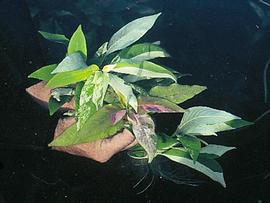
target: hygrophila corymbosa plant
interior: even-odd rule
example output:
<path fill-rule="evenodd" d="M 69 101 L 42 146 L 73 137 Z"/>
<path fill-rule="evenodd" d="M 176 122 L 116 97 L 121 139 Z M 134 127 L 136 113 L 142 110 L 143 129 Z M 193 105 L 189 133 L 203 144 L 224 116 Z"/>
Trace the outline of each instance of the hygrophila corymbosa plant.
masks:
<path fill-rule="evenodd" d="M 129 23 L 116 32 L 109 41 L 104 43 L 97 51 L 94 57 L 88 59 L 85 36 L 80 25 L 69 40 L 63 35 L 40 32 L 47 39 L 66 44 L 68 49 L 65 58 L 57 64 L 47 65 L 32 73 L 29 77 L 47 81 L 47 86 L 52 88 L 49 109 L 51 115 L 55 112 L 65 103 L 74 98 L 75 106 L 74 111 L 69 111 L 68 115 L 76 118 L 76 123 L 68 128 L 48 145 L 60 147 L 86 143 L 109 137 L 126 128 L 132 132 L 139 144 L 128 152 L 131 157 L 137 159 L 147 159 L 150 164 L 157 156 L 163 156 L 169 159 L 199 171 L 225 187 L 222 169 L 216 160 L 218 158 L 235 147 L 209 144 L 202 140 L 204 136 L 216 135 L 217 132 L 231 130 L 252 124 L 243 120 L 239 117 L 224 111 L 202 106 L 197 106 L 184 109 L 177 105 L 204 91 L 207 87 L 196 85 L 184 85 L 176 82 L 182 75 L 170 68 L 165 67 L 150 61 L 159 57 L 169 57 L 169 54 L 156 43 L 143 43 L 135 44 L 154 24 L 161 13 L 140 18 Z M 150 116 L 154 113 L 179 113 L 180 124 L 172 135 L 168 135 L 156 131 L 154 122 Z"/>

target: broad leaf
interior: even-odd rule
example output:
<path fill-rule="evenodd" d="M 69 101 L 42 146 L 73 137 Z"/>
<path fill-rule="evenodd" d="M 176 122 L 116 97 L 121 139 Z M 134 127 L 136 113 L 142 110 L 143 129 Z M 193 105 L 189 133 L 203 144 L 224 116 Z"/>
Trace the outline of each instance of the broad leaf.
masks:
<path fill-rule="evenodd" d="M 48 65 L 41 68 L 32 73 L 27 77 L 29 78 L 33 78 L 46 81 L 49 81 L 54 75 L 50 73 L 57 67 L 57 64 L 50 64 L 52 65 Z"/>
<path fill-rule="evenodd" d="M 127 107 L 129 104 L 136 112 L 137 110 L 137 105 L 138 107 L 137 100 L 137 99 L 135 95 L 134 95 L 131 87 L 125 84 L 124 80 L 115 75 L 111 74 L 109 74 L 109 78 L 110 78 L 109 84 L 113 89 L 118 96 L 120 101 L 123 105 Z"/>
<path fill-rule="evenodd" d="M 159 86 L 153 87 L 150 91 L 150 95 L 159 97 L 164 98 L 178 104 L 190 99 L 196 95 L 207 89 L 205 86 L 193 85 L 192 86 L 186 85 L 174 84 L 169 85 L 171 86 Z"/>
<path fill-rule="evenodd" d="M 83 32 L 82 29 L 81 25 L 79 25 L 75 32 L 73 34 L 70 40 L 68 47 L 68 55 L 72 54 L 76 52 L 79 52 L 83 54 L 86 60 L 87 56 L 87 46 L 85 37 Z"/>
<path fill-rule="evenodd" d="M 68 44 L 69 40 L 65 35 L 59 34 L 55 34 L 42 31 L 39 31 L 39 32 L 45 39 L 55 42 L 64 44 Z"/>
<path fill-rule="evenodd" d="M 129 60 L 133 62 L 142 62 L 148 60 L 149 60 L 160 57 L 169 57 L 169 54 L 163 49 L 159 46 L 151 43 L 142 43 L 140 44 L 136 44 L 132 46 L 122 50 L 117 56 L 114 60 L 119 61 L 125 60 Z"/>
<path fill-rule="evenodd" d="M 236 149 L 235 147 L 221 146 L 223 145 L 221 145 L 210 144 L 206 146 L 202 148 L 201 147 L 200 153 L 200 157 L 205 158 L 216 158 L 220 157 L 227 152 L 231 150 Z"/>
<path fill-rule="evenodd" d="M 144 111 L 147 112 L 166 113 L 177 113 L 184 112 L 184 109 L 183 109 L 177 105 L 165 99 L 159 98 L 157 97 L 141 96 L 138 99 L 138 101 L 139 109 Z"/>
<path fill-rule="evenodd" d="M 121 107 L 110 105 L 106 105 L 96 112 L 95 112 L 93 116 L 88 119 L 85 124 L 80 131 L 77 131 L 77 129 L 76 124 L 74 124 L 68 128 L 58 137 L 49 144 L 49 146 L 66 146 L 79 144 L 86 143 L 94 141 L 101 139 L 107 138 L 115 134 L 119 131 L 124 128 L 124 124 L 123 120 L 122 120 L 115 124 L 113 124 L 111 116 L 112 116 L 112 114 L 122 109 L 119 108 Z"/>
<path fill-rule="evenodd" d="M 87 66 L 83 57 L 79 52 L 75 52 L 65 57 L 52 72 L 52 74 L 64 72 L 76 70 L 86 68 Z"/>
<path fill-rule="evenodd" d="M 197 106 L 199 107 L 193 107 L 186 110 L 181 121 L 180 125 L 179 125 L 175 134 L 182 135 L 216 135 L 216 132 L 235 129 L 235 128 L 231 126 L 226 124 L 227 122 L 231 122 L 234 120 L 240 120 L 241 118 L 224 111 L 220 110 L 218 110 L 207 107 Z M 244 122 L 247 123 L 249 122 Z"/>
<path fill-rule="evenodd" d="M 144 149 L 147 152 L 148 156 L 148 162 L 150 163 L 152 161 L 156 154 L 157 150 L 156 145 L 156 141 L 155 126 L 154 122 L 149 115 L 146 114 L 142 115 L 136 114 L 132 114 L 130 118 L 129 116 L 129 120 L 132 124 L 132 129 L 136 139 L 138 142 Z"/>
<path fill-rule="evenodd" d="M 165 68 L 161 66 L 154 63 L 147 61 L 143 61 L 145 62 L 137 63 L 126 63 L 126 62 L 115 64 L 111 64 L 104 66 L 103 71 L 108 72 L 114 72 L 127 74 L 136 76 L 136 77 L 144 79 L 159 78 L 169 78 L 175 81 L 176 83 L 176 78 L 174 74 Z"/>
<path fill-rule="evenodd" d="M 108 49 L 107 54 L 109 54 L 127 47 L 135 42 L 141 38 L 154 24 L 157 19 L 161 13 L 157 14 L 140 18 L 137 19 L 129 23 L 116 32 L 111 38 L 108 44 Z"/>
<path fill-rule="evenodd" d="M 99 69 L 98 66 L 94 65 L 92 65 L 87 68 L 82 69 L 73 71 L 65 72 L 56 74 L 47 84 L 47 86 L 51 88 L 62 87 L 79 82 L 85 80 L 91 75 L 95 73 Z"/>
<path fill-rule="evenodd" d="M 51 116 L 62 106 L 66 103 L 70 101 L 71 97 L 70 99 L 70 96 L 61 96 L 59 101 L 52 97 L 50 99 L 48 104 L 49 112 L 50 116 Z"/>
<path fill-rule="evenodd" d="M 77 115 L 78 118 L 77 127 L 79 131 L 84 124 L 86 120 L 94 114 L 97 110 L 103 106 L 103 102 L 108 85 L 109 79 L 106 73 L 103 73 L 99 71 L 97 71 L 94 76 L 92 75 L 88 78 L 83 87 L 81 92 L 80 99 L 80 103 Z"/>
<path fill-rule="evenodd" d="M 205 159 L 199 158 L 194 164 L 194 161 L 190 158 L 189 153 L 182 149 L 178 148 L 168 150 L 165 153 L 159 154 L 166 157 L 173 161 L 180 163 L 196 170 L 204 174 L 209 177 L 213 180 L 220 183 L 223 187 L 227 187 L 224 180 L 223 173 L 221 166 L 215 160 L 209 159 Z"/>
<path fill-rule="evenodd" d="M 201 147 L 201 143 L 199 139 L 193 136 L 187 135 L 183 135 L 179 137 L 179 140 L 184 147 L 190 154 L 190 155 L 194 162 L 197 160 L 200 152 Z"/>

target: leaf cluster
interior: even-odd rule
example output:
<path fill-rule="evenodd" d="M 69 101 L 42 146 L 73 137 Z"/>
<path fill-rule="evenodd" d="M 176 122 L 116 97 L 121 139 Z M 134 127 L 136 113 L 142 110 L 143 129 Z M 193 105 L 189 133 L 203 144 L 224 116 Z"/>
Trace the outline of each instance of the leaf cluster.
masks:
<path fill-rule="evenodd" d="M 120 29 L 106 42 L 102 44 L 93 57 L 88 57 L 86 39 L 81 26 L 77 28 L 70 39 L 62 35 L 44 32 L 40 32 L 46 39 L 67 45 L 66 57 L 58 63 L 45 66 L 32 73 L 28 77 L 47 81 L 47 86 L 53 89 L 49 103 L 50 115 L 54 113 L 65 103 L 74 98 L 75 104 L 73 115 L 77 122 L 65 130 L 61 135 L 51 142 L 48 146 L 56 146 L 60 147 L 85 143 L 109 137 L 126 128 L 130 128 L 139 144 L 128 152 L 130 156 L 137 159 L 148 159 L 149 164 L 156 156 L 164 156 L 171 160 L 185 165 L 198 171 L 225 186 L 222 169 L 216 160 L 226 152 L 235 148 L 207 143 L 200 137 L 214 135 L 219 132 L 231 130 L 252 124 L 243 120 L 239 117 L 224 111 L 202 106 L 197 106 L 185 109 L 178 105 L 206 90 L 206 87 L 198 85 L 186 85 L 177 83 L 180 74 L 172 69 L 153 62 L 153 59 L 171 56 L 158 44 L 149 42 L 134 44 L 152 28 L 161 13 L 156 14 L 136 19 Z M 173 135 L 166 135 L 156 132 L 154 120 L 150 117 L 154 113 L 176 113 L 183 114 L 180 124 Z"/>

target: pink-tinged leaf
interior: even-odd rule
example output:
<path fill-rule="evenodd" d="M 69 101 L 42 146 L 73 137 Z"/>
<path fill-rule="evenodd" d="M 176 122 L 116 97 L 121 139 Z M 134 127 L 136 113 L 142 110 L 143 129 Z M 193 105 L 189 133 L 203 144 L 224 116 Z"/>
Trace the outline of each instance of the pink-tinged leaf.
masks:
<path fill-rule="evenodd" d="M 180 113 L 184 112 L 184 109 L 183 109 L 176 104 L 169 101 L 165 99 L 154 97 L 144 96 L 146 97 L 139 97 L 138 101 L 139 107 L 139 109 L 145 112 L 165 113 Z"/>
<path fill-rule="evenodd" d="M 139 115 L 141 114 L 130 114 L 128 118 L 132 125 L 132 129 L 135 137 L 138 142 L 144 149 L 147 152 L 148 156 L 148 161 L 149 163 L 153 160 L 156 155 L 157 148 L 156 147 L 156 142 L 157 138 L 155 132 L 155 126 L 154 122 L 151 117 L 147 114 Z"/>
<path fill-rule="evenodd" d="M 126 114 L 126 110 L 120 110 L 120 111 L 113 113 L 111 119 L 112 119 L 112 123 L 115 124 L 121 120 Z"/>

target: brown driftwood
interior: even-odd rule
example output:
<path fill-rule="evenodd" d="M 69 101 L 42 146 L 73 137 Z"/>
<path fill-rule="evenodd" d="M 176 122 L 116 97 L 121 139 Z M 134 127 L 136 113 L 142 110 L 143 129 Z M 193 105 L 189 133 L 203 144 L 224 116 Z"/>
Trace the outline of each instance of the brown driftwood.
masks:
<path fill-rule="evenodd" d="M 93 159 L 99 162 L 103 163 L 107 161 L 115 154 L 123 150 L 125 150 L 137 144 L 137 143 L 132 133 L 126 129 L 110 138 L 98 140 L 93 142 L 65 147 L 54 147 L 56 150 L 68 153 Z M 37 102 L 46 107 L 47 107 L 50 95 L 51 89 L 46 87 L 46 82 L 42 81 L 26 89 L 26 90 Z M 55 138 L 60 135 L 63 131 L 75 122 L 75 118 L 67 118 L 63 119 L 59 119 L 58 123 L 55 130 L 54 137 Z M 74 101 L 72 100 L 63 106 L 64 109 L 73 109 L 74 105 Z"/>

